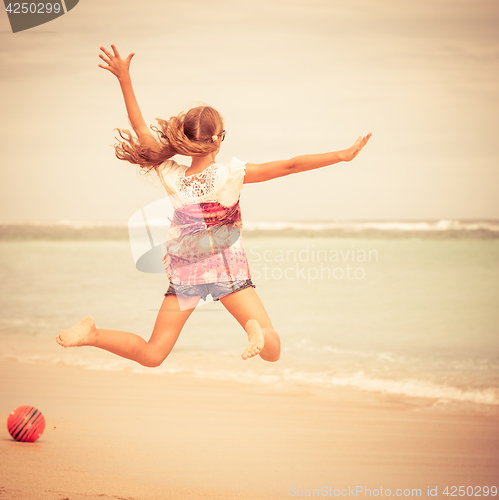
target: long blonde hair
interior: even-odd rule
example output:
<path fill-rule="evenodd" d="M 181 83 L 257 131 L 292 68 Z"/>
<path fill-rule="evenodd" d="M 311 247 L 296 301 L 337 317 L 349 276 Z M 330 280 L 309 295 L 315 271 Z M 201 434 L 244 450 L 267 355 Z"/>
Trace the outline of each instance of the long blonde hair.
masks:
<path fill-rule="evenodd" d="M 122 140 L 118 139 L 119 144 L 115 145 L 115 154 L 118 159 L 127 161 L 149 171 L 155 169 L 165 161 L 177 154 L 188 156 L 204 156 L 217 150 L 218 146 L 217 142 L 212 139 L 223 131 L 223 119 L 219 112 L 209 106 L 200 106 L 191 109 L 186 113 L 182 113 L 167 120 L 157 119 L 159 127 L 154 126 L 150 128 L 158 134 L 158 139 L 160 146 L 159 150 L 153 150 L 142 146 L 129 130 L 117 129 Z"/>

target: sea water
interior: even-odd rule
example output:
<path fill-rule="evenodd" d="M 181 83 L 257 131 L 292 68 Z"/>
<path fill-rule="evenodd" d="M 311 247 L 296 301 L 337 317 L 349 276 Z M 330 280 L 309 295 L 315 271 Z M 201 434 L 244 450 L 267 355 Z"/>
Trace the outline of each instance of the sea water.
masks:
<path fill-rule="evenodd" d="M 436 407 L 477 409 L 489 412 L 499 411 L 499 222 L 438 221 L 434 222 L 278 223 L 246 224 L 243 236 L 253 280 L 282 342 L 282 357 L 276 364 L 257 359 L 242 361 L 240 355 L 246 344 L 244 331 L 219 302 L 201 303 L 190 317 L 174 349 L 161 367 L 150 369 L 95 348 L 63 349 L 55 341 L 55 335 L 90 314 L 99 327 L 135 332 L 148 340 L 168 284 L 165 274 L 147 274 L 136 270 L 126 228 L 68 224 L 2 226 L 0 245 L 0 356 L 18 362 L 74 365 L 96 370 L 127 370 L 164 376 L 172 372 L 219 380 L 326 391 L 337 386 L 399 397 L 431 399 Z"/>

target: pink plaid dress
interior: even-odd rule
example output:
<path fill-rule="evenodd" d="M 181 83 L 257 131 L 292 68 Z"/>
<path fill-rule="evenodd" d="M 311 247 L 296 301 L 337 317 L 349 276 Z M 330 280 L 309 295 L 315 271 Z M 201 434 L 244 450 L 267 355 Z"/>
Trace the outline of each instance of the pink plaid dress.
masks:
<path fill-rule="evenodd" d="M 241 235 L 242 223 L 239 199 L 244 180 L 245 163 L 233 157 L 230 163 L 214 163 L 200 173 L 185 176 L 188 167 L 169 160 L 163 164 L 159 177 L 167 192 L 175 210 L 172 222 L 167 237 L 166 246 L 167 252 L 163 260 L 168 278 L 172 284 L 192 285 L 246 280 L 251 278 Z"/>

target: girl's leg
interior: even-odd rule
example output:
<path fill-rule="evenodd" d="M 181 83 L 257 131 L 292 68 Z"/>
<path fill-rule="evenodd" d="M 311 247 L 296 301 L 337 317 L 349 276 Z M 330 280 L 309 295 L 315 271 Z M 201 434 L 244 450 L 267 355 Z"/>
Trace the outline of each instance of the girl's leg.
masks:
<path fill-rule="evenodd" d="M 134 360 L 144 366 L 153 367 L 159 366 L 172 350 L 185 323 L 199 301 L 200 297 L 194 297 L 187 299 L 183 299 L 182 310 L 175 295 L 168 295 L 164 299 L 155 324 L 151 337 L 148 342 L 138 335 L 128 332 L 105 329 L 96 329 L 92 318 L 86 318 L 72 328 L 61 333 L 56 339 L 58 343 L 64 347 L 79 346 L 84 345 L 98 347 L 128 359 Z M 186 300 L 190 300 L 190 304 L 186 304 Z M 187 305 L 192 307 L 187 310 Z"/>
<path fill-rule="evenodd" d="M 263 305 L 254 288 L 250 287 L 224 296 L 220 300 L 224 306 L 234 317 L 246 331 L 248 335 L 249 343 L 242 355 L 242 359 L 247 359 L 258 354 L 266 361 L 277 361 L 280 356 L 280 339 L 273 327 L 269 317 Z"/>

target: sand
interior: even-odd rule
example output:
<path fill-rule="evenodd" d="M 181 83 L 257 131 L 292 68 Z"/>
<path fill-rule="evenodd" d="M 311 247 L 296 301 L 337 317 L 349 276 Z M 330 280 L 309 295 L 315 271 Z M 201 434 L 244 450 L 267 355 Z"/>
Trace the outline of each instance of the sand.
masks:
<path fill-rule="evenodd" d="M 317 394 L 302 388 L 282 389 L 230 382 L 217 382 L 184 376 L 131 373 L 94 371 L 61 365 L 49 366 L 0 361 L 0 420 L 6 422 L 9 412 L 18 405 L 27 404 L 39 407 L 48 423 L 44 434 L 36 443 L 17 443 L 10 438 L 5 424 L 0 425 L 0 499 L 68 500 L 117 498 L 130 500 L 187 499 L 280 499 L 311 496 L 322 497 L 354 496 L 361 499 L 387 495 L 387 488 L 394 497 L 399 487 L 401 495 L 428 498 L 428 487 L 437 489 L 437 498 L 450 498 L 443 493 L 445 486 L 497 486 L 499 482 L 499 420 L 495 415 L 454 413 L 428 410 L 428 402 L 341 389 Z"/>

